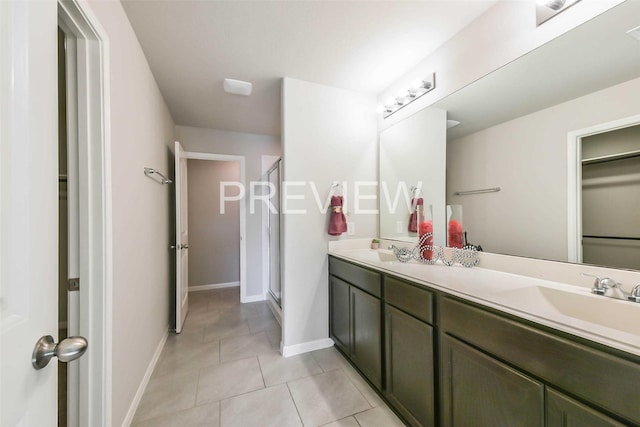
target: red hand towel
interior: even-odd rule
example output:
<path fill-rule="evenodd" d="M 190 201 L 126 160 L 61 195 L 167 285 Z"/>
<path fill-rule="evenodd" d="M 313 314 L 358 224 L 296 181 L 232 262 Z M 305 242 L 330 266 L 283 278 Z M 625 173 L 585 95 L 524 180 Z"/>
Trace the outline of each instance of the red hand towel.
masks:
<path fill-rule="evenodd" d="M 422 209 L 418 206 L 423 206 L 424 202 L 422 198 L 412 198 L 411 202 L 412 210 L 410 216 L 408 228 L 408 232 L 418 232 L 418 223 L 422 222 L 423 218 L 423 214 L 419 215 L 419 211 L 422 212 Z M 420 216 L 420 218 L 417 217 Z"/>
<path fill-rule="evenodd" d="M 347 222 L 342 209 L 343 205 L 343 196 L 332 196 L 331 201 L 331 212 L 330 217 L 328 234 L 334 236 L 338 236 L 347 231 Z"/>
<path fill-rule="evenodd" d="M 462 225 L 459 221 L 455 220 L 450 220 L 448 227 L 448 246 L 454 248 L 463 248 L 463 229 Z"/>

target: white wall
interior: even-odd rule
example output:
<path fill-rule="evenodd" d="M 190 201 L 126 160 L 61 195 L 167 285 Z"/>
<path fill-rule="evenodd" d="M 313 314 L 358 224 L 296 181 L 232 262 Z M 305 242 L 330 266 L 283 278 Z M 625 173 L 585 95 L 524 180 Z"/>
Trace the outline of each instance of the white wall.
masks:
<path fill-rule="evenodd" d="M 353 184 L 357 181 L 377 182 L 378 150 L 375 111 L 375 96 L 362 94 L 285 77 L 283 84 L 283 140 L 284 180 L 304 182 L 306 186 L 290 187 L 289 197 L 301 196 L 305 199 L 291 199 L 288 204 L 289 209 L 306 210 L 306 214 L 284 213 L 284 253 L 283 290 L 284 296 L 283 353 L 288 354 L 311 350 L 314 345 L 325 346 L 328 335 L 328 303 L 327 242 L 332 238 L 327 234 L 328 214 L 319 211 L 310 184 L 314 183 L 323 202 L 327 197 L 333 181 L 348 181 L 347 221 L 355 224 L 355 233 L 352 237 L 344 234 L 338 238 L 377 236 L 377 214 L 356 214 Z M 377 209 L 377 202 L 363 199 L 362 208 Z M 377 195 L 377 187 L 363 188 L 362 194 Z"/>
<path fill-rule="evenodd" d="M 635 115 L 640 111 L 640 79 L 636 79 L 489 128 L 448 143 L 447 148 L 447 204 L 462 204 L 465 228 L 471 243 L 483 245 L 484 251 L 556 260 L 567 260 L 567 214 L 567 132 Z M 497 187 L 502 187 L 502 192 L 472 196 L 453 196 L 453 192 L 468 189 Z"/>
<path fill-rule="evenodd" d="M 90 6 L 109 37 L 110 57 L 110 97 L 113 230 L 113 344 L 112 363 L 113 409 L 112 423 L 117 426 L 122 424 L 158 345 L 167 331 L 169 320 L 169 264 L 173 261 L 169 249 L 169 212 L 171 188 L 157 183 L 143 174 L 143 166 L 153 167 L 168 174 L 171 161 L 169 145 L 173 143 L 174 124 L 154 79 L 144 55 L 119 1 L 91 1 Z"/>
<path fill-rule="evenodd" d="M 436 72 L 436 88 L 400 111 L 383 120 L 382 115 L 378 115 L 378 127 L 383 129 L 430 105 L 564 33 L 622 2 L 623 0 L 582 1 L 537 27 L 536 22 L 536 3 L 532 1 L 513 1 L 498 1 L 495 5 L 392 84 L 378 96 L 378 104 L 382 105 L 390 97 L 395 98 L 400 91 L 406 91 L 416 79 L 425 77 L 431 73 Z"/>
<path fill-rule="evenodd" d="M 183 126 L 175 126 L 176 136 L 187 152 L 195 152 L 246 156 L 246 176 L 247 184 L 251 181 L 260 181 L 262 173 L 262 155 L 280 155 L 281 149 L 279 137 Z M 263 257 L 262 242 L 263 238 L 262 221 L 262 204 L 256 204 L 255 213 L 251 213 L 250 208 L 247 204 L 246 244 L 247 256 L 246 294 L 248 298 L 264 296 L 268 285 L 263 282 Z"/>

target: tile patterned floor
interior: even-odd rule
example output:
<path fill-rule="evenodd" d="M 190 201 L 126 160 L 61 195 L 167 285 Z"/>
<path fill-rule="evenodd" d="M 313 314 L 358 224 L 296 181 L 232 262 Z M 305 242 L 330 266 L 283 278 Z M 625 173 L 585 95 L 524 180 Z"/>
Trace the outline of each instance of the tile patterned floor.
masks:
<path fill-rule="evenodd" d="M 238 287 L 217 290 L 190 294 L 190 310 L 182 334 L 170 334 L 135 416 L 132 425 L 138 427 L 287 427 L 291 426 L 362 427 L 399 427 L 404 425 L 342 356 L 333 347 L 284 359 L 279 353 L 280 327 L 265 302 L 240 304 Z"/>

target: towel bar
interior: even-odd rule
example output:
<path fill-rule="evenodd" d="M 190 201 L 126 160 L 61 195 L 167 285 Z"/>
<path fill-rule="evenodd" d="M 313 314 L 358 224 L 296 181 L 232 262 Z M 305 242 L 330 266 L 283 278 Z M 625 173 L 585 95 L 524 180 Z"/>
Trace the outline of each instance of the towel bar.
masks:
<path fill-rule="evenodd" d="M 161 173 L 155 169 L 153 168 L 144 167 L 144 172 L 146 176 L 152 177 L 156 176 L 160 178 L 162 180 L 158 181 L 161 184 L 171 184 L 172 182 L 173 181 L 167 178 Z"/>
<path fill-rule="evenodd" d="M 481 189 L 477 190 L 463 191 L 454 192 L 454 195 L 459 196 L 477 194 L 489 193 L 493 192 L 497 192 L 501 191 L 501 187 L 496 187 L 494 188 Z"/>

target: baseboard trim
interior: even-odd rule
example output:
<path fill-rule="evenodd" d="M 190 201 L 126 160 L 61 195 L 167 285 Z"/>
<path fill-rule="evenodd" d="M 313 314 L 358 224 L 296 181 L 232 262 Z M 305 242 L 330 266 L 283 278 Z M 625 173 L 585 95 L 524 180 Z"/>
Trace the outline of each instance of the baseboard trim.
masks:
<path fill-rule="evenodd" d="M 189 286 L 188 289 L 189 292 L 195 292 L 211 290 L 216 289 L 232 287 L 236 287 L 240 286 L 240 282 L 226 282 L 228 283 L 209 284 L 205 285 Z"/>
<path fill-rule="evenodd" d="M 262 301 L 266 300 L 266 296 L 264 295 L 258 294 L 260 295 L 247 296 L 241 297 L 241 303 L 248 303 Z"/>
<path fill-rule="evenodd" d="M 334 341 L 330 338 L 322 339 L 289 346 L 282 346 L 282 353 L 283 357 L 289 357 L 325 348 L 331 347 L 334 345 Z"/>
<path fill-rule="evenodd" d="M 150 379 L 154 369 L 158 361 L 168 337 L 169 332 L 167 328 L 158 345 L 150 362 L 143 378 L 133 399 L 129 409 L 123 422 L 121 427 L 129 427 L 131 424 Z"/>

